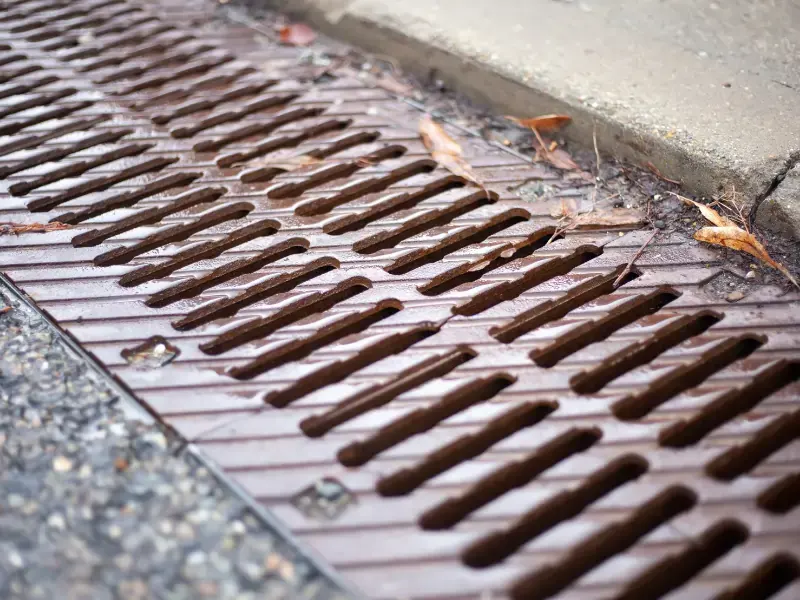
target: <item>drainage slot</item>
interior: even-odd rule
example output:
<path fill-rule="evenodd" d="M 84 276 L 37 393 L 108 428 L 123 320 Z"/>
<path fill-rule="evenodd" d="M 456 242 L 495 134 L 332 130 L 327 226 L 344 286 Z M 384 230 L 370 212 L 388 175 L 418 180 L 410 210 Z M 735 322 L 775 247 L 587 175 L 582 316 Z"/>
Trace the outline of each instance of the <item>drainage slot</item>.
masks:
<path fill-rule="evenodd" d="M 702 312 L 691 316 L 683 316 L 657 333 L 650 340 L 634 343 L 608 358 L 595 369 L 578 374 L 571 379 L 570 384 L 575 392 L 581 394 L 591 394 L 599 391 L 613 380 L 634 369 L 649 363 L 666 351 L 706 331 L 712 326 L 722 320 L 723 315 L 710 312 Z"/>
<path fill-rule="evenodd" d="M 40 95 L 18 103 L 10 105 L 0 110 L 0 119 L 2 119 L 25 110 L 41 106 L 47 106 L 61 99 L 73 95 L 78 91 L 74 88 L 67 88 L 44 95 Z"/>
<path fill-rule="evenodd" d="M 205 242 L 182 251 L 162 263 L 147 265 L 127 273 L 120 278 L 119 284 L 124 287 L 133 287 L 149 281 L 165 277 L 177 270 L 200 261 L 220 256 L 224 252 L 244 244 L 250 241 L 275 234 L 280 229 L 280 223 L 271 219 L 266 219 L 251 224 L 227 234 L 222 240 Z"/>
<path fill-rule="evenodd" d="M 557 564 L 545 567 L 521 579 L 512 587 L 511 596 L 516 600 L 540 600 L 551 597 L 562 591 L 575 581 L 607 560 L 627 550 L 648 534 L 680 514 L 689 510 L 697 503 L 697 496 L 690 490 L 682 486 L 676 486 L 667 489 L 634 512 L 628 519 L 612 524 L 586 541 L 576 546 Z"/>
<path fill-rule="evenodd" d="M 151 307 L 162 307 L 183 299 L 194 297 L 206 290 L 225 282 L 246 274 L 253 273 L 267 265 L 285 257 L 305 252 L 307 247 L 305 240 L 296 238 L 281 243 L 262 251 L 254 256 L 231 262 L 216 269 L 207 275 L 196 279 L 189 279 L 151 296 L 145 303 Z"/>
<path fill-rule="evenodd" d="M 424 265 L 438 262 L 448 255 L 472 244 L 476 244 L 484 241 L 493 235 L 529 219 L 531 215 L 522 209 L 512 209 L 494 217 L 481 225 L 472 227 L 446 238 L 439 243 L 430 248 L 422 248 L 407 255 L 395 261 L 386 271 L 395 275 L 406 274 Z"/>
<path fill-rule="evenodd" d="M 745 444 L 731 448 L 709 463 L 706 468 L 706 472 L 714 478 L 727 481 L 731 481 L 750 471 L 770 456 L 796 440 L 800 435 L 800 411 L 783 415 L 758 432 Z"/>
<path fill-rule="evenodd" d="M 163 218 L 198 205 L 214 202 L 228 191 L 224 188 L 208 188 L 183 194 L 175 197 L 174 201 L 162 207 L 146 209 L 123 219 L 103 229 L 85 232 L 73 238 L 71 243 L 75 247 L 95 246 L 112 237 L 139 227 L 160 222 Z"/>
<path fill-rule="evenodd" d="M 91 180 L 68 189 L 58 195 L 33 200 L 26 206 L 30 212 L 39 212 L 48 211 L 64 203 L 89 193 L 103 191 L 118 183 L 149 173 L 159 171 L 171 164 L 177 162 L 178 158 L 169 157 L 165 158 L 155 158 L 122 170 L 112 175 Z"/>
<path fill-rule="evenodd" d="M 535 267 L 528 271 L 519 279 L 500 284 L 484 292 L 480 293 L 464 304 L 453 308 L 455 314 L 470 316 L 478 314 L 505 301 L 515 299 L 525 292 L 555 277 L 564 275 L 602 254 L 602 249 L 594 246 L 585 246 L 577 249 L 569 256 L 553 258 L 540 267 Z"/>
<path fill-rule="evenodd" d="M 417 343 L 435 334 L 439 329 L 431 324 L 425 324 L 408 332 L 395 334 L 383 339 L 379 342 L 370 345 L 354 356 L 344 360 L 335 362 L 299 380 L 294 384 L 284 390 L 270 394 L 264 400 L 277 408 L 281 408 L 306 395 L 325 386 L 341 381 L 359 370 L 386 358 L 403 352 Z"/>
<path fill-rule="evenodd" d="M 595 321 L 591 321 L 579 326 L 572 331 L 559 338 L 543 349 L 533 351 L 530 356 L 538 366 L 548 368 L 552 367 L 568 356 L 592 344 L 602 341 L 618 330 L 634 322 L 640 318 L 657 312 L 665 306 L 679 297 L 679 293 L 673 290 L 659 290 L 643 296 L 636 297 L 608 315 Z"/>
<path fill-rule="evenodd" d="M 800 577 L 800 563 L 791 555 L 779 554 L 766 560 L 753 571 L 742 584 L 735 589 L 716 596 L 714 600 L 767 600 L 772 597 Z"/>
<path fill-rule="evenodd" d="M 376 487 L 379 494 L 390 497 L 407 495 L 431 479 L 468 460 L 476 458 L 501 441 L 524 429 L 539 423 L 557 408 L 557 403 L 526 403 L 511 409 L 499 417 L 491 421 L 478 433 L 465 436 L 432 453 L 414 467 L 403 469 L 379 480 Z"/>
<path fill-rule="evenodd" d="M 256 339 L 265 338 L 277 330 L 315 314 L 324 313 L 340 303 L 354 297 L 370 288 L 370 282 L 363 278 L 355 278 L 341 283 L 328 292 L 315 293 L 310 296 L 290 305 L 267 317 L 261 317 L 234 328 L 211 341 L 200 346 L 201 350 L 208 354 L 215 355 L 221 354 Z"/>
<path fill-rule="evenodd" d="M 621 420 L 632 420 L 644 418 L 652 411 L 677 395 L 700 384 L 719 371 L 739 360 L 746 358 L 765 343 L 766 337 L 743 336 L 735 339 L 726 340 L 705 353 L 692 364 L 672 369 L 657 379 L 642 393 L 620 400 L 611 407 L 613 414 Z"/>
<path fill-rule="evenodd" d="M 302 216 L 315 216 L 325 214 L 339 206 L 364 195 L 383 191 L 392 185 L 420 174 L 432 172 L 437 164 L 429 160 L 421 160 L 410 164 L 399 167 L 383 177 L 371 178 L 350 185 L 338 193 L 328 197 L 321 198 L 302 204 L 295 209 L 295 214 Z"/>
<path fill-rule="evenodd" d="M 437 296 L 456 288 L 463 284 L 478 281 L 486 274 L 515 260 L 527 257 L 544 246 L 554 233 L 556 228 L 548 228 L 537 231 L 521 242 L 515 244 L 510 248 L 504 249 L 481 269 L 476 269 L 476 264 L 468 264 L 445 273 L 419 288 L 420 292 L 427 296 Z"/>
<path fill-rule="evenodd" d="M 557 525 L 576 517 L 593 504 L 620 487 L 641 477 L 648 469 L 648 463 L 639 456 L 627 455 L 616 460 L 590 476 L 585 482 L 575 489 L 559 493 L 551 499 L 527 512 L 505 530 L 493 532 L 469 546 L 462 554 L 462 562 L 473 568 L 486 568 L 501 562 L 516 552 L 530 541 L 548 531 Z"/>
<path fill-rule="evenodd" d="M 105 153 L 95 159 L 70 164 L 53 170 L 33 180 L 13 184 L 8 189 L 13 196 L 24 196 L 36 189 L 63 179 L 76 177 L 93 168 L 107 164 L 123 158 L 136 156 L 152 148 L 153 144 L 133 144 Z"/>
<path fill-rule="evenodd" d="M 326 257 L 314 261 L 294 271 L 277 276 L 248 288 L 236 297 L 223 299 L 197 309 L 190 313 L 184 318 L 172 324 L 174 328 L 180 330 L 192 329 L 214 320 L 235 315 L 238 311 L 245 307 L 278 294 L 290 291 L 302 284 L 339 267 L 339 262 L 335 259 Z M 302 247 L 308 247 L 306 242 Z"/>
<path fill-rule="evenodd" d="M 168 83 L 179 81 L 184 78 L 208 72 L 212 69 L 234 60 L 230 54 L 213 59 L 204 61 L 199 61 L 183 69 L 179 69 L 170 75 L 159 76 L 142 80 L 116 92 L 115 95 L 120 96 L 129 96 L 151 88 L 160 87 Z"/>
<path fill-rule="evenodd" d="M 372 254 L 380 250 L 392 248 L 403 241 L 430 229 L 448 224 L 456 218 L 469 213 L 478 208 L 496 202 L 497 198 L 496 193 L 479 191 L 474 193 L 451 204 L 445 208 L 428 211 L 410 220 L 397 229 L 389 231 L 384 231 L 354 243 L 353 249 L 360 254 Z"/>
<path fill-rule="evenodd" d="M 800 473 L 794 473 L 784 477 L 772 485 L 758 496 L 757 504 L 762 509 L 775 514 L 787 514 L 800 504 Z"/>
<path fill-rule="evenodd" d="M 321 115 L 325 110 L 321 108 L 303 108 L 299 109 L 291 109 L 276 115 L 265 122 L 250 124 L 229 132 L 225 135 L 215 139 L 199 141 L 192 147 L 195 152 L 212 152 L 217 151 L 232 143 L 252 136 L 267 134 L 280 127 L 301 120 Z"/>
<path fill-rule="evenodd" d="M 615 291 L 614 283 L 624 268 L 619 266 L 612 274 L 595 277 L 577 287 L 558 299 L 543 303 L 517 316 L 508 324 L 490 329 L 490 334 L 499 341 L 506 344 L 513 342 L 517 338 L 538 328 L 548 323 L 558 320 L 577 308 L 585 305 Z M 622 279 L 620 286 L 634 280 L 641 275 L 638 271 L 631 269 Z"/>
<path fill-rule="evenodd" d="M 447 419 L 477 404 L 491 399 L 513 383 L 514 379 L 504 373 L 485 379 L 473 381 L 448 394 L 439 401 L 423 409 L 417 409 L 385 426 L 363 441 L 353 442 L 339 451 L 337 457 L 341 464 L 349 467 L 362 466 L 377 455 L 414 436 L 429 431 Z"/>
<path fill-rule="evenodd" d="M 305 129 L 294 135 L 276 137 L 257 144 L 247 151 L 227 154 L 217 159 L 217 165 L 221 168 L 227 168 L 235 166 L 241 166 L 254 159 L 260 158 L 282 148 L 295 147 L 304 141 L 329 132 L 343 130 L 351 124 L 352 120 L 331 120 Z M 242 175 L 241 180 L 246 183 L 261 181 L 260 177 L 271 167 L 267 166 Z M 379 135 L 370 136 L 369 134 L 355 134 L 366 141 L 374 141 Z M 282 172 L 286 169 L 273 169 Z"/>
<path fill-rule="evenodd" d="M 261 355 L 243 366 L 232 368 L 229 373 L 232 377 L 242 380 L 249 379 L 283 365 L 303 359 L 318 349 L 334 343 L 350 335 L 365 331 L 375 324 L 388 318 L 402 310 L 402 305 L 398 300 L 391 299 L 382 301 L 376 306 L 361 312 L 351 314 L 326 327 L 306 338 L 294 340 Z"/>
<path fill-rule="evenodd" d="M 338 235 L 362 229 L 371 223 L 401 211 L 411 209 L 426 200 L 451 190 L 465 187 L 464 181 L 456 177 L 449 176 L 429 184 L 417 193 L 401 193 L 369 207 L 366 211 L 344 217 L 323 226 L 323 231 L 331 235 Z M 485 193 L 480 195 L 485 197 Z"/>
<path fill-rule="evenodd" d="M 458 349 L 444 355 L 433 357 L 404 371 L 385 384 L 376 386 L 354 395 L 341 402 L 327 412 L 320 415 L 314 415 L 303 420 L 300 424 L 301 429 L 308 437 L 320 437 L 340 425 L 372 410 L 388 404 L 403 393 L 447 374 L 475 357 L 476 353 L 470 349 Z"/>
<path fill-rule="evenodd" d="M 194 125 L 172 129 L 169 134 L 176 138 L 189 138 L 203 131 L 222 124 L 239 120 L 248 115 L 279 106 L 285 105 L 299 97 L 297 94 L 283 94 L 260 99 L 245 105 L 242 109 L 220 113 L 201 120 Z"/>
<path fill-rule="evenodd" d="M 679 554 L 668 557 L 644 572 L 626 587 L 626 591 L 616 597 L 615 600 L 640 600 L 644 598 L 656 600 L 683 586 L 698 574 L 748 539 L 750 533 L 745 526 L 734 520 L 726 520 L 711 527 L 703 533 L 697 541 L 689 543 L 688 547 Z"/>
<path fill-rule="evenodd" d="M 800 362 L 789 362 L 781 361 L 754 376 L 753 381 L 741 388 L 726 393 L 706 406 L 695 416 L 689 420 L 678 422 L 662 432 L 659 436 L 659 442 L 662 446 L 677 447 L 685 447 L 695 444 L 715 429 L 758 406 L 764 399 L 800 378 Z"/>
<path fill-rule="evenodd" d="M 32 148 L 36 148 L 45 142 L 78 131 L 82 131 L 90 129 L 108 120 L 110 116 L 100 116 L 95 118 L 76 121 L 71 122 L 49 130 L 42 134 L 29 136 L 18 140 L 14 140 L 0 146 L 0 156 L 4 156 L 11 153 Z"/>
<path fill-rule="evenodd" d="M 15 164 L 0 168 L 0 179 L 4 179 L 9 176 L 22 171 L 50 162 L 59 160 L 79 151 L 98 145 L 116 142 L 133 131 L 129 129 L 127 130 L 114 131 L 88 137 L 69 146 L 54 149 L 39 153 L 20 161 Z"/>
<path fill-rule="evenodd" d="M 401 157 L 408 151 L 405 147 L 398 145 L 391 145 L 352 161 L 322 169 L 299 182 L 281 185 L 268 192 L 268 197 L 274 199 L 295 198 L 301 196 L 304 192 L 337 179 L 350 177 L 360 170 L 367 167 L 383 161 Z M 300 206 L 295 212 L 301 215 L 320 214 L 316 212 L 309 212 Z"/>
<path fill-rule="evenodd" d="M 524 459 L 512 462 L 502 467 L 478 481 L 466 492 L 455 498 L 450 498 L 424 513 L 419 520 L 420 526 L 426 530 L 443 530 L 452 528 L 475 511 L 515 489 L 525 486 L 542 473 L 574 455 L 584 452 L 600 440 L 602 433 L 598 428 L 586 429 L 573 428 L 569 430 L 543 445 Z"/>
<path fill-rule="evenodd" d="M 204 213 L 200 218 L 193 222 L 168 228 L 145 238 L 141 241 L 128 247 L 119 247 L 95 257 L 94 261 L 97 266 L 106 266 L 118 264 L 124 264 L 144 253 L 170 243 L 182 241 L 194 234 L 225 222 L 241 219 L 248 215 L 254 208 L 252 204 L 244 202 L 239 202 Z"/>
<path fill-rule="evenodd" d="M 208 98 L 187 103 L 173 108 L 170 112 L 155 115 L 151 118 L 152 122 L 158 125 L 167 125 L 170 121 L 202 111 L 211 110 L 222 104 L 241 98 L 255 95 L 262 92 L 276 82 L 273 80 L 256 84 L 243 86 L 226 92 L 215 98 Z"/>

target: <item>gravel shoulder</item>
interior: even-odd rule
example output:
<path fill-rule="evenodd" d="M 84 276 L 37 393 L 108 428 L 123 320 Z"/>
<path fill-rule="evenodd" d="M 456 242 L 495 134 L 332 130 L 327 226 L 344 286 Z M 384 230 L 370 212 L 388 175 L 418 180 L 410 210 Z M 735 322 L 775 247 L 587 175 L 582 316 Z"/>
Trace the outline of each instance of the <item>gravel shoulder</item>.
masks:
<path fill-rule="evenodd" d="M 343 600 L 351 597 L 221 481 L 178 440 L 171 437 L 117 392 L 113 383 L 76 352 L 53 327 L 0 280 L 0 552 L 0 597 L 13 599 L 108 600 L 220 598 L 242 600 L 261 598 L 297 598 Z"/>

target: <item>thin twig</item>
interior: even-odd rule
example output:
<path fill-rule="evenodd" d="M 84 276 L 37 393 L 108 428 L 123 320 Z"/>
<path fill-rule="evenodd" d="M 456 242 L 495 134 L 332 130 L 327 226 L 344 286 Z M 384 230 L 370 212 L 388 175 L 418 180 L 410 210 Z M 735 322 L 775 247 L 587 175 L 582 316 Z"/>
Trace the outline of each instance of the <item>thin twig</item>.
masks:
<path fill-rule="evenodd" d="M 601 179 L 600 178 L 601 159 L 598 147 L 597 138 L 597 130 L 596 123 L 595 121 L 593 132 L 593 141 L 595 154 L 596 158 L 597 180 Z"/>
<path fill-rule="evenodd" d="M 613 288 L 617 288 L 622 280 L 630 273 L 634 264 L 641 256 L 646 248 L 652 241 L 658 233 L 659 229 L 654 229 L 651 235 L 639 249 L 613 283 Z"/>

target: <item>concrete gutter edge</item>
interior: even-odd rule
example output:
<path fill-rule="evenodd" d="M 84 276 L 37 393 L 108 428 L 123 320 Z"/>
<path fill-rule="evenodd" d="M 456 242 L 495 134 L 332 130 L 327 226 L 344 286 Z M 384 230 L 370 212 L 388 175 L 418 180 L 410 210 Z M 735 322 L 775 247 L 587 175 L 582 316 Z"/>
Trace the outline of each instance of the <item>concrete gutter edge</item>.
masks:
<path fill-rule="evenodd" d="M 432 72 L 448 86 L 502 114 L 528 115 L 556 113 L 569 114 L 574 120 L 564 133 L 570 139 L 591 148 L 595 137 L 601 151 L 643 166 L 653 165 L 666 177 L 679 181 L 685 189 L 700 196 L 713 197 L 731 183 L 740 192 L 760 226 L 800 240 L 800 210 L 790 217 L 798 222 L 790 227 L 774 220 L 788 211 L 776 210 L 776 201 L 765 205 L 772 208 L 757 218 L 756 212 L 765 199 L 781 188 L 784 177 L 800 159 L 800 151 L 746 162 L 727 156 L 716 148 L 704 148 L 699 143 L 685 144 L 679 139 L 667 139 L 653 131 L 645 124 L 630 121 L 600 107 L 596 108 L 561 90 L 548 90 L 536 80 L 522 82 L 512 74 L 501 72 L 497 67 L 461 52 L 458 47 L 449 49 L 424 35 L 417 35 L 404 25 L 402 19 L 393 20 L 390 15 L 371 15 L 369 8 L 347 0 L 257 0 L 261 4 L 310 23 L 320 31 L 375 54 L 393 56 L 407 71 L 426 79 Z"/>

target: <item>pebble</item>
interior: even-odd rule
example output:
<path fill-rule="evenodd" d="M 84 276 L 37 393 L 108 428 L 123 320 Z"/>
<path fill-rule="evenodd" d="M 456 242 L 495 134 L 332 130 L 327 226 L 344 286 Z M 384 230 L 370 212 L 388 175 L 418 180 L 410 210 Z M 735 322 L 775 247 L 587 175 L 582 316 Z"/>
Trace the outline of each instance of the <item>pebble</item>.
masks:
<path fill-rule="evenodd" d="M 72 461 L 64 456 L 57 456 L 53 461 L 53 470 L 61 473 L 70 471 L 72 468 Z"/>
<path fill-rule="evenodd" d="M 756 273 L 754 270 L 750 270 L 746 273 L 745 277 L 746 279 L 751 280 L 756 278 Z"/>
<path fill-rule="evenodd" d="M 741 291 L 736 291 L 732 292 L 726 296 L 726 300 L 729 302 L 736 302 L 744 298 L 745 294 Z"/>
<path fill-rule="evenodd" d="M 661 220 L 656 220 L 654 223 L 655 227 L 659 229 L 662 229 L 666 228 L 666 224 L 665 221 Z"/>

